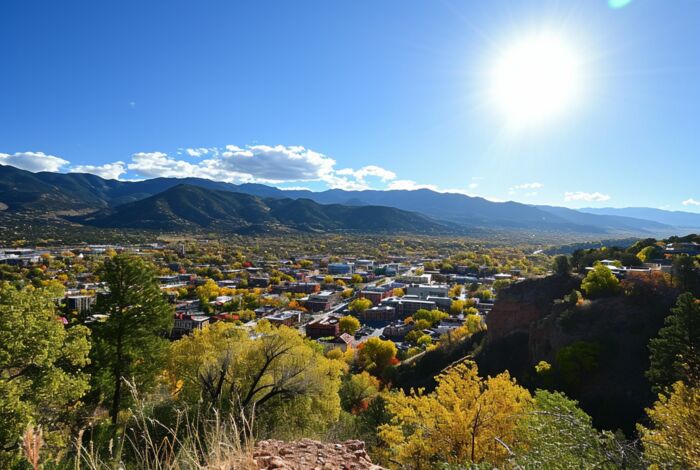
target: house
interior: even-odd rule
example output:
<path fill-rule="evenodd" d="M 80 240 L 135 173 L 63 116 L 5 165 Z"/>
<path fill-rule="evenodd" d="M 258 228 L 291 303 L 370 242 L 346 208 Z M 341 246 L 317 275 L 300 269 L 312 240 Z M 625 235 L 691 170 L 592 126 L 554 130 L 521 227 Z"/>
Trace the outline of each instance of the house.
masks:
<path fill-rule="evenodd" d="M 210 317 L 202 314 L 196 314 L 176 313 L 175 316 L 173 329 L 171 333 L 171 338 L 176 339 L 180 338 L 185 335 L 190 334 L 195 330 L 200 330 L 210 323 Z"/>
<path fill-rule="evenodd" d="M 268 287 L 270 283 L 269 277 L 259 276 L 250 276 L 248 280 L 248 286 L 251 287 Z"/>
<path fill-rule="evenodd" d="M 285 326 L 292 327 L 300 322 L 301 318 L 302 312 L 295 310 L 286 311 L 277 313 L 265 317 L 270 323 L 276 326 L 284 325 Z"/>
<path fill-rule="evenodd" d="M 339 318 L 333 315 L 329 315 L 313 321 L 307 324 L 305 328 L 306 336 L 315 339 L 326 337 L 337 337 L 339 334 Z"/>
<path fill-rule="evenodd" d="M 90 310 L 95 303 L 96 297 L 85 295 L 66 296 L 66 305 L 68 310 L 75 311 L 82 313 Z"/>
<path fill-rule="evenodd" d="M 259 318 L 267 316 L 276 312 L 278 308 L 268 305 L 264 305 L 254 310 L 255 313 L 257 318 Z"/>
<path fill-rule="evenodd" d="M 667 244 L 664 250 L 666 254 L 675 255 L 683 254 L 693 256 L 700 254 L 700 244 L 693 242 L 676 242 Z"/>
<path fill-rule="evenodd" d="M 321 342 L 325 350 L 329 350 L 337 348 L 344 352 L 354 347 L 356 342 L 354 337 L 348 333 L 344 333 L 336 337 L 331 340 Z"/>

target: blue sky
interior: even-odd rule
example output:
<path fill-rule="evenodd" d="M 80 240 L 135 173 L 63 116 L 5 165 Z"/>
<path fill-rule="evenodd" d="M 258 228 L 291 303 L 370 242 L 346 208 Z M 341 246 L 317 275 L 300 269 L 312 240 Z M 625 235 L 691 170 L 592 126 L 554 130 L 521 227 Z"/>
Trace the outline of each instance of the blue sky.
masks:
<path fill-rule="evenodd" d="M 571 206 L 646 206 L 700 212 L 700 0 L 635 0 L 623 8 L 611 8 L 606 0 L 512 1 L 379 0 L 315 1 L 57 1 L 10 0 L 0 3 L 0 162 L 36 171 L 85 171 L 125 180 L 159 176 L 199 176 L 222 180 L 267 182 L 281 187 L 382 189 L 426 186 L 503 200 Z M 578 99 L 549 122 L 515 130 L 489 97 L 494 60 L 524 37 L 551 32 L 564 39 L 577 58 Z"/>

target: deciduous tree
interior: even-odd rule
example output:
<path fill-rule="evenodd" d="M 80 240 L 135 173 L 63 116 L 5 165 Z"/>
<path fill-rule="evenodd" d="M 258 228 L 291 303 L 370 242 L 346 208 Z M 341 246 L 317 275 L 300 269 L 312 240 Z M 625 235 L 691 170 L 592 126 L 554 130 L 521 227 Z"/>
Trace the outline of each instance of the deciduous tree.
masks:
<path fill-rule="evenodd" d="M 279 429 L 294 432 L 309 428 L 322 427 L 337 418 L 341 408 L 338 393 L 342 366 L 340 361 L 326 358 L 314 343 L 303 338 L 296 330 L 283 326 L 276 329 L 262 324 L 255 338 L 251 338 L 246 331 L 226 323 L 216 323 L 190 336 L 172 343 L 168 367 L 168 374 L 178 398 L 189 404 L 203 402 L 223 411 L 255 410 L 257 422 L 272 424 L 283 417 L 286 422 L 279 423 Z"/>
<path fill-rule="evenodd" d="M 368 309 L 372 307 L 372 301 L 366 298 L 357 298 L 350 302 L 348 309 L 354 312 L 359 313 L 363 312 Z"/>
<path fill-rule="evenodd" d="M 358 319 L 351 315 L 348 315 L 340 319 L 339 324 L 339 328 L 341 333 L 347 333 L 353 335 L 360 327 L 360 323 Z"/>
<path fill-rule="evenodd" d="M 581 289 L 585 292 L 588 297 L 593 298 L 616 294 L 619 289 L 619 281 L 609 268 L 602 264 L 599 263 L 594 266 L 581 283 Z"/>
<path fill-rule="evenodd" d="M 674 384 L 670 396 L 660 394 L 657 401 L 652 408 L 646 410 L 652 424 L 649 428 L 642 425 L 637 425 L 644 447 L 644 453 L 648 460 L 662 468 L 700 468 L 700 388 L 679 381 Z"/>
<path fill-rule="evenodd" d="M 529 392 L 515 383 L 506 372 L 486 379 L 480 379 L 475 363 L 462 363 L 452 367 L 437 377 L 437 386 L 434 392 L 427 394 L 419 390 L 406 395 L 402 392 L 395 392 L 388 396 L 387 409 L 392 415 L 391 422 L 378 428 L 380 437 L 388 447 L 391 457 L 404 468 L 417 469 L 428 469 L 438 462 L 458 464 L 488 462 L 494 465 L 504 462 L 509 454 L 506 446 L 512 446 L 518 416 L 523 408 L 532 401 Z"/>
<path fill-rule="evenodd" d="M 42 289 L 27 288 L 18 290 L 4 283 L 0 288 L 0 467 L 11 468 L 9 463 L 19 446 L 19 439 L 29 423 L 42 427 L 48 447 L 55 451 L 69 445 L 66 433 L 71 413 L 89 388 L 89 376 L 82 370 L 88 364 L 89 332 L 83 325 L 66 328 L 56 313 L 53 293 Z"/>
<path fill-rule="evenodd" d="M 397 349 L 395 345 L 392 341 L 386 341 L 376 337 L 371 337 L 359 346 L 358 359 L 363 368 L 375 375 L 381 374 L 386 368 L 392 364 L 396 357 Z"/>

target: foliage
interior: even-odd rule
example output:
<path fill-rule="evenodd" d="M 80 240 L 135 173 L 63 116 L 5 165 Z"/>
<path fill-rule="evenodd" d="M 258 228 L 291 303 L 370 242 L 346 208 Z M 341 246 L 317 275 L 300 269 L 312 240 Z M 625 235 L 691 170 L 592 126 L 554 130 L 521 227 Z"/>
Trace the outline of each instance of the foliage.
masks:
<path fill-rule="evenodd" d="M 657 245 L 651 245 L 645 247 L 639 251 L 636 255 L 642 262 L 648 262 L 655 259 L 661 258 L 663 255 L 663 250 Z"/>
<path fill-rule="evenodd" d="M 396 357 L 397 349 L 395 345 L 392 341 L 384 340 L 376 337 L 372 337 L 358 346 L 358 361 L 363 369 L 373 374 L 378 376 L 388 367 L 393 364 Z"/>
<path fill-rule="evenodd" d="M 467 328 L 470 334 L 476 333 L 480 331 L 486 331 L 486 324 L 482 316 L 478 314 L 469 314 L 466 318 L 464 324 Z"/>
<path fill-rule="evenodd" d="M 348 316 L 342 317 L 339 321 L 339 328 L 341 333 L 347 333 L 352 335 L 360 328 L 360 324 L 359 320 L 355 317 L 351 315 L 346 315 Z"/>
<path fill-rule="evenodd" d="M 540 375 L 549 373 L 551 370 L 551 364 L 543 360 L 538 362 L 539 363 L 535 365 L 535 370 L 537 374 L 541 374 Z"/>
<path fill-rule="evenodd" d="M 538 390 L 535 395 L 534 402 L 528 406 L 516 429 L 516 444 L 513 449 L 514 455 L 510 462 L 516 468 L 545 468 L 549 469 L 598 468 L 642 468 L 640 457 L 632 445 L 618 441 L 611 432 L 599 432 L 593 427 L 591 418 L 577 406 L 577 402 L 569 399 L 561 393 Z"/>
<path fill-rule="evenodd" d="M 386 445 L 393 461 L 397 462 L 404 468 L 420 469 L 431 468 L 438 462 L 457 463 L 477 463 L 486 461 L 495 464 L 503 463 L 509 455 L 506 447 L 500 444 L 513 445 L 518 414 L 532 400 L 527 390 L 517 385 L 507 372 L 485 379 L 480 379 L 475 363 L 459 363 L 437 377 L 437 386 L 434 392 L 427 394 L 419 390 L 406 395 L 400 391 L 387 396 L 387 409 L 392 414 L 391 422 L 379 427 L 379 435 Z"/>
<path fill-rule="evenodd" d="M 687 383 L 700 377 L 700 302 L 691 293 L 686 293 L 679 296 L 675 307 L 665 319 L 665 326 L 659 330 L 658 337 L 651 339 L 649 343 L 650 354 L 650 367 L 646 375 L 654 386 L 654 390 L 660 392 L 678 380 L 683 380 Z"/>
<path fill-rule="evenodd" d="M 112 423 L 116 424 L 119 411 L 123 408 L 123 402 L 130 398 L 124 392 L 124 380 L 128 380 L 140 390 L 148 389 L 162 369 L 168 349 L 168 342 L 164 337 L 172 327 L 174 315 L 172 307 L 168 304 L 158 286 L 153 269 L 142 259 L 125 255 L 118 255 L 107 259 L 98 274 L 107 284 L 109 291 L 98 303 L 95 309 L 98 313 L 107 315 L 106 320 L 93 323 L 94 348 L 91 355 L 94 387 L 100 394 L 100 399 L 108 404 Z"/>
<path fill-rule="evenodd" d="M 600 348 L 599 344 L 582 341 L 577 341 L 568 346 L 561 348 L 556 355 L 556 360 L 559 371 L 565 384 L 571 388 L 578 388 L 584 379 L 597 368 L 600 352 Z"/>
<path fill-rule="evenodd" d="M 462 313 L 465 307 L 465 302 L 462 300 L 453 300 L 450 306 L 450 314 L 454 315 L 458 315 Z"/>
<path fill-rule="evenodd" d="M 644 452 L 647 459 L 662 468 L 700 468 L 700 387 L 687 385 L 680 381 L 673 384 L 671 396 L 660 394 L 657 401 L 652 408 L 646 410 L 652 424 L 649 429 L 643 425 L 637 425 L 644 447 Z"/>
<path fill-rule="evenodd" d="M 191 406 L 203 402 L 220 410 L 243 409 L 250 413 L 255 408 L 257 424 L 268 427 L 281 420 L 276 431 L 294 434 L 304 429 L 323 427 L 338 417 L 340 406 L 338 394 L 342 364 L 338 361 L 326 358 L 315 344 L 303 338 L 296 330 L 282 326 L 278 328 L 264 327 L 258 331 L 259 338 L 251 338 L 245 330 L 228 323 L 216 323 L 172 344 L 167 369 L 170 382 L 178 399 Z"/>
<path fill-rule="evenodd" d="M 349 374 L 344 377 L 340 389 L 339 394 L 342 406 L 345 411 L 354 412 L 356 413 L 366 408 L 371 400 L 379 393 L 380 387 L 380 381 L 365 371 L 358 374 Z"/>
<path fill-rule="evenodd" d="M 216 282 L 209 278 L 204 284 L 196 288 L 196 292 L 197 296 L 202 304 L 206 303 L 216 298 L 219 294 L 220 290 Z"/>
<path fill-rule="evenodd" d="M 571 271 L 572 268 L 569 259 L 566 255 L 559 255 L 554 258 L 553 265 L 553 270 L 555 274 L 560 275 L 568 275 Z"/>
<path fill-rule="evenodd" d="M 26 288 L 18 290 L 6 284 L 1 284 L 0 292 L 0 466 L 7 466 L 19 447 L 19 438 L 30 423 L 42 427 L 45 440 L 52 452 L 64 449 L 67 443 L 66 431 L 69 425 L 71 415 L 80 405 L 79 401 L 88 389 L 88 375 L 81 369 L 88 363 L 89 341 L 87 328 L 80 326 L 66 328 L 56 315 L 52 293 L 42 289 Z"/>
<path fill-rule="evenodd" d="M 372 307 L 372 301 L 366 298 L 357 298 L 350 302 L 347 308 L 352 311 L 357 313 L 361 313 L 368 309 Z"/>
<path fill-rule="evenodd" d="M 601 264 L 596 264 L 590 272 L 585 277 L 581 284 L 581 288 L 589 298 L 595 298 L 609 295 L 613 295 L 617 293 L 619 289 L 619 281 L 609 268 Z"/>
<path fill-rule="evenodd" d="M 449 316 L 448 314 L 439 310 L 434 310 L 420 309 L 413 314 L 413 320 L 417 322 L 424 319 L 427 323 L 427 327 L 433 326 L 437 324 L 441 321 Z"/>
<path fill-rule="evenodd" d="M 700 260 L 694 259 L 688 256 L 676 256 L 673 261 L 672 274 L 675 285 L 683 292 L 690 292 L 699 297 L 700 297 Z"/>

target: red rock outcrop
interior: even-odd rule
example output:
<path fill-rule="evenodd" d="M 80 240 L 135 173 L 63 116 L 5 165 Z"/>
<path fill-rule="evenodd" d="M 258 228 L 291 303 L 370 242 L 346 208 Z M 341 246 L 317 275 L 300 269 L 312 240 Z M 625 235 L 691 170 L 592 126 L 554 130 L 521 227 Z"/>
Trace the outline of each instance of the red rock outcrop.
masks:
<path fill-rule="evenodd" d="M 265 440 L 257 442 L 255 446 L 253 457 L 259 469 L 306 470 L 383 470 L 383 468 L 372 463 L 365 449 L 363 441 L 352 440 L 341 443 L 325 443 L 308 439 L 303 439 L 298 441 L 288 442 L 273 440 Z"/>

